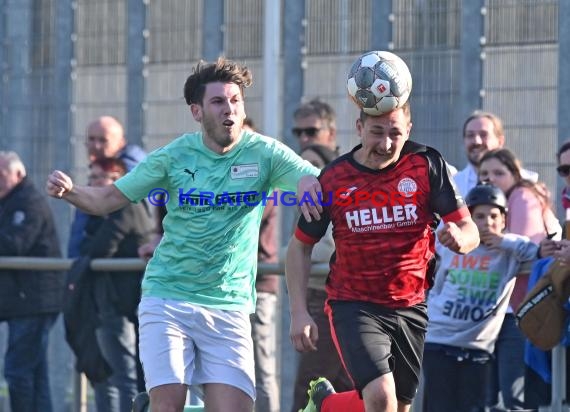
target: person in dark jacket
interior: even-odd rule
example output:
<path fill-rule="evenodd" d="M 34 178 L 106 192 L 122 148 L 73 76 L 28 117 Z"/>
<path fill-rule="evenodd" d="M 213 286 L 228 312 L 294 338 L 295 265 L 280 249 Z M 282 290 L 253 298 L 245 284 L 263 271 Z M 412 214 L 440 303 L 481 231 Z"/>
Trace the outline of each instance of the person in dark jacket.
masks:
<path fill-rule="evenodd" d="M 61 308 L 64 280 L 63 272 L 40 270 L 16 270 L 6 269 L 0 271 L 0 320 L 8 323 L 8 343 L 5 359 L 4 373 L 9 389 L 11 410 L 21 412 L 52 411 L 48 373 L 47 350 L 49 333 Z M 26 177 L 26 170 L 19 156 L 14 152 L 0 151 L 0 256 L 57 257 L 61 257 L 58 240 L 51 211 L 47 201 Z"/>
<path fill-rule="evenodd" d="M 131 410 L 132 400 L 138 392 L 137 381 L 137 365 L 139 361 L 137 351 L 137 308 L 140 298 L 143 271 L 128 271 L 124 272 L 91 272 L 95 305 L 101 325 L 96 330 L 97 340 L 104 358 L 111 367 L 112 373 L 108 379 L 102 382 L 94 383 L 95 397 L 98 412 L 125 412 Z M 131 204 L 106 216 L 89 216 L 80 248 L 80 255 L 92 258 L 137 257 L 137 249 L 148 240 L 153 231 L 154 221 L 146 202 Z M 89 181 L 91 186 L 108 186 L 128 171 L 125 164 L 121 159 L 108 158 L 96 160 L 90 165 Z"/>

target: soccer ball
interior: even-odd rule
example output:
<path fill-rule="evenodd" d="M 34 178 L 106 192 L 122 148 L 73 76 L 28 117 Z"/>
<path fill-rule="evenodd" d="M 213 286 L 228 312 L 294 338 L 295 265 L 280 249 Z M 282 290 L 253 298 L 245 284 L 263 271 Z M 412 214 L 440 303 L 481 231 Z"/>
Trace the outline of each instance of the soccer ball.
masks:
<path fill-rule="evenodd" d="M 354 103 L 368 115 L 377 116 L 387 113 L 404 105 L 408 99 L 412 88 L 412 79 L 411 74 L 405 62 L 395 54 L 385 51 L 371 51 L 360 56 L 352 65 L 347 80 L 348 93 Z"/>

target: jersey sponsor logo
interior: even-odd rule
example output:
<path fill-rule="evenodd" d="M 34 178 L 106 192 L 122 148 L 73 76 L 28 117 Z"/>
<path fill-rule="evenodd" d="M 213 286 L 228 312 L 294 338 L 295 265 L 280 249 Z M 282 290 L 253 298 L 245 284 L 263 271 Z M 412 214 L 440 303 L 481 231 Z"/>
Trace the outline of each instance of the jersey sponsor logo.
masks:
<path fill-rule="evenodd" d="M 373 191 L 363 190 L 359 190 L 356 186 L 339 188 L 331 196 L 331 192 L 326 192 L 328 195 L 327 202 L 320 205 L 328 207 L 331 203 L 338 206 L 368 206 L 371 204 L 376 207 L 381 207 L 391 205 L 402 205 L 406 203 L 417 203 L 416 196 L 420 194 L 417 188 L 417 184 L 412 179 L 406 178 L 400 182 L 398 190 L 389 191 L 381 190 Z"/>
<path fill-rule="evenodd" d="M 348 188 L 345 190 L 339 189 L 341 190 L 337 191 L 337 194 L 340 199 L 348 199 L 351 193 L 358 189 L 357 188 L 356 186 L 351 186 L 353 187 Z"/>
<path fill-rule="evenodd" d="M 345 217 L 348 228 L 353 232 L 364 232 L 380 230 L 392 229 L 396 227 L 413 226 L 418 219 L 416 204 L 405 204 L 403 205 L 396 205 L 386 206 L 379 208 L 370 208 L 353 210 L 345 213 Z"/>
<path fill-rule="evenodd" d="M 256 206 L 261 203 L 262 199 L 261 194 L 255 191 L 239 192 L 228 192 L 216 193 L 208 191 L 203 191 L 195 192 L 195 189 L 191 189 L 185 192 L 180 188 L 178 198 L 179 202 L 179 206 L 221 206 L 225 205 L 232 206 Z"/>
<path fill-rule="evenodd" d="M 259 175 L 259 164 L 242 164 L 240 165 L 232 165 L 230 171 L 230 175 L 231 179 L 236 179 L 257 178 Z"/>

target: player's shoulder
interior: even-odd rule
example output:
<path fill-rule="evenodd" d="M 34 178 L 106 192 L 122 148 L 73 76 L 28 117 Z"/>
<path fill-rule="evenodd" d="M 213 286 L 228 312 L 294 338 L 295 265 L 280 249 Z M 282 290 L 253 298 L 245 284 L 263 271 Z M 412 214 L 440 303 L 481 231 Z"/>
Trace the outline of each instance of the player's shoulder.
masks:
<path fill-rule="evenodd" d="M 176 152 L 183 148 L 192 148 L 198 151 L 202 145 L 203 147 L 202 138 L 202 132 L 194 132 L 192 133 L 185 133 L 177 137 L 173 140 L 167 144 L 155 150 L 150 153 L 159 153 L 164 152 L 168 153 L 172 152 Z"/>
<path fill-rule="evenodd" d="M 157 148 L 150 152 L 147 157 L 140 163 L 145 163 L 152 164 L 164 162 L 166 164 L 174 158 L 176 158 L 183 154 L 191 153 L 196 151 L 200 151 L 200 146 L 203 146 L 201 142 L 201 132 L 197 132 L 193 133 L 187 133 L 182 135 L 165 145 Z"/>
<path fill-rule="evenodd" d="M 422 155 L 430 157 L 434 157 L 441 158 L 442 156 L 440 152 L 436 149 L 430 146 L 420 143 L 408 140 L 406 141 L 402 150 L 402 154 L 411 154 Z"/>
<path fill-rule="evenodd" d="M 322 169 L 320 176 L 324 178 L 334 178 L 340 174 L 344 174 L 345 170 L 350 167 L 350 166 L 354 160 L 352 154 L 354 150 L 338 157 L 332 161 Z"/>
<path fill-rule="evenodd" d="M 243 133 L 241 137 L 243 143 L 247 146 L 275 146 L 279 144 L 282 144 L 279 140 L 269 136 L 260 133 L 247 130 L 243 130 Z"/>
<path fill-rule="evenodd" d="M 255 132 L 248 131 L 244 131 L 242 137 L 243 149 L 250 151 L 259 151 L 261 155 L 265 152 L 268 156 L 277 155 L 281 153 L 288 152 L 292 150 L 282 142 L 272 137 Z"/>
<path fill-rule="evenodd" d="M 417 156 L 426 160 L 431 168 L 440 169 L 444 167 L 446 163 L 441 153 L 436 149 L 430 146 L 423 144 L 407 140 L 402 150 L 402 156 L 408 155 L 411 156 Z"/>

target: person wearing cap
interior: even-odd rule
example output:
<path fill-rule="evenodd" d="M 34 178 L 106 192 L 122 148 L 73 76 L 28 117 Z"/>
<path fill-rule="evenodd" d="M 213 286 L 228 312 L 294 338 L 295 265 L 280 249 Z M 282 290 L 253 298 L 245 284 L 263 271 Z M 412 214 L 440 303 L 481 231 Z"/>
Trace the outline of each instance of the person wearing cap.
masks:
<path fill-rule="evenodd" d="M 534 261 L 539 255 L 539 247 L 527 237 L 505 232 L 507 220 L 507 199 L 501 188 L 488 184 L 481 184 L 470 190 L 465 199 L 473 220 L 477 226 L 481 242 L 477 248 L 462 256 L 442 247 L 438 250 L 441 260 L 434 285 L 429 294 L 428 316 L 429 320 L 424 351 L 423 367 L 426 398 L 424 402 L 424 412 L 484 411 L 493 351 L 515 283 L 515 276 L 521 272 L 521 264 Z"/>

